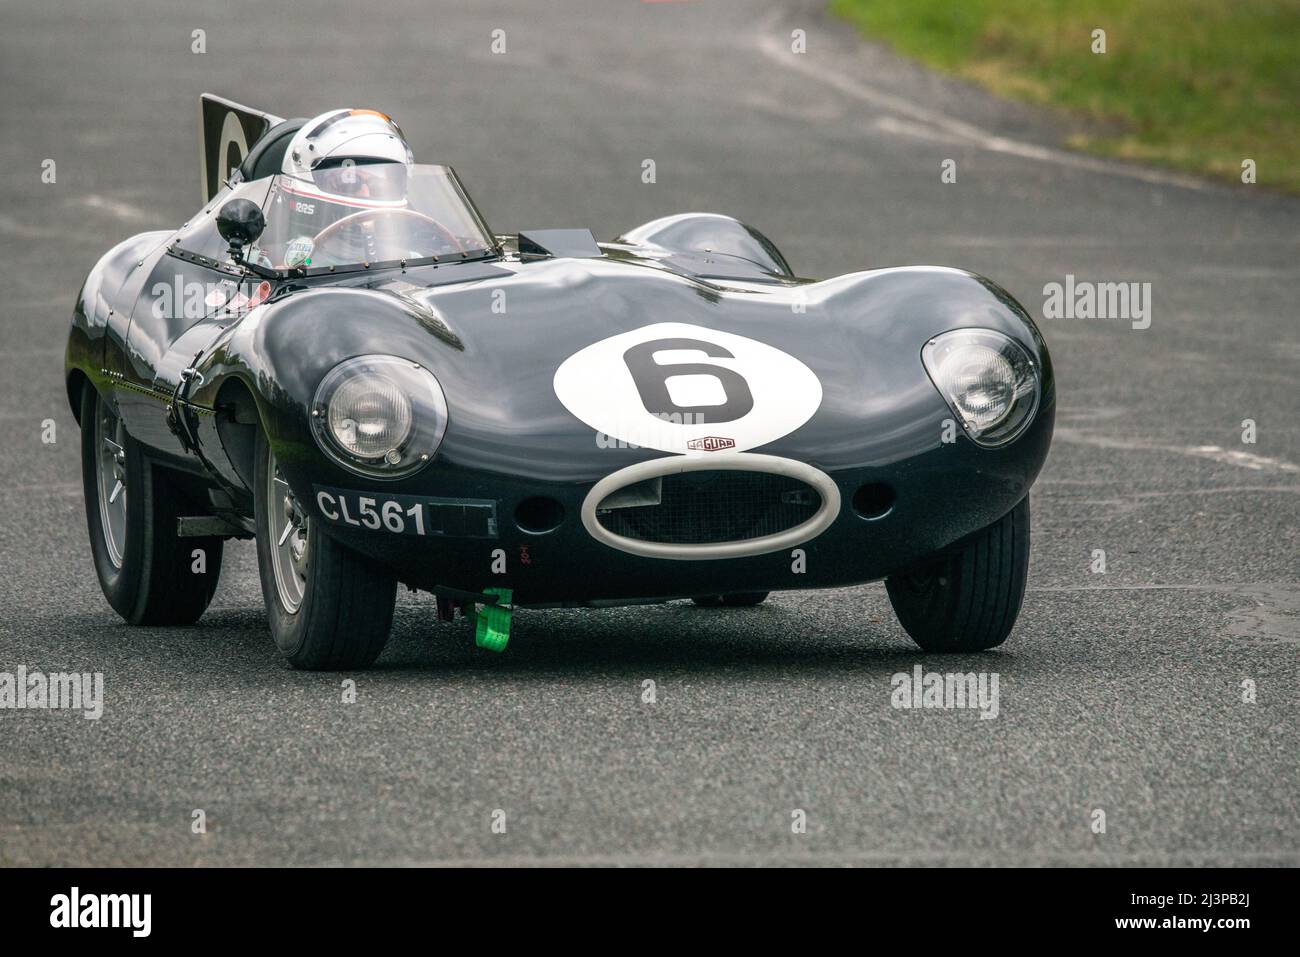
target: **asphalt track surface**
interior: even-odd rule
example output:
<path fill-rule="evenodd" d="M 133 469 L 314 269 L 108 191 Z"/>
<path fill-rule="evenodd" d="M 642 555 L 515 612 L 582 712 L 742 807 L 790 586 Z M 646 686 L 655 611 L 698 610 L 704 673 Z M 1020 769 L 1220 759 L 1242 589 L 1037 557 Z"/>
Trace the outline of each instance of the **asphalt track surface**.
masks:
<path fill-rule="evenodd" d="M 10 0 L 0 30 L 0 324 L 0 669 L 103 671 L 106 709 L 98 722 L 67 712 L 0 710 L 0 864 L 696 863 L 1260 864 L 1300 862 L 1300 547 L 1300 338 L 1297 333 L 1300 203 L 1257 186 L 1218 186 L 1060 152 L 1058 125 L 903 63 L 802 3 L 495 3 L 273 4 L 57 3 Z M 455 165 L 496 229 L 585 225 L 603 239 L 660 214 L 699 209 L 730 213 L 765 230 L 804 276 L 915 262 L 959 265 L 996 278 L 1041 318 L 1045 283 L 1077 279 L 1152 283 L 1151 328 L 1120 321 L 1044 320 L 1061 393 L 1056 444 L 1032 496 L 1034 549 L 1029 593 L 1013 638 L 997 653 L 944 660 L 919 655 L 892 616 L 883 586 L 781 594 L 755 610 L 703 610 L 681 602 L 650 608 L 520 614 L 506 655 L 476 650 L 467 623 L 437 624 L 428 596 L 401 596 L 392 642 L 374 670 L 357 676 L 358 702 L 341 704 L 341 676 L 288 671 L 267 634 L 251 543 L 231 545 L 219 595 L 197 628 L 129 628 L 112 615 L 95 582 L 83 519 L 77 435 L 62 386 L 62 344 L 80 278 L 104 250 L 131 232 L 180 224 L 198 205 L 196 102 L 205 89 L 291 116 L 347 105 L 382 107 L 400 119 L 421 160 Z M 1000 714 L 892 709 L 891 674 L 925 668 L 1000 674 Z M 807 30 L 807 54 L 789 52 L 794 28 Z M 41 183 L 42 159 L 56 159 L 57 183 Z M 207 53 L 191 53 L 192 30 L 206 29 Z M 642 159 L 656 160 L 657 183 L 641 183 Z M 957 183 L 940 183 L 941 162 L 956 160 Z M 490 52 L 492 30 L 506 30 L 507 53 Z M 793 810 L 807 812 L 807 834 L 791 833 Z M 193 810 L 206 811 L 207 834 L 191 833 Z M 1242 420 L 1256 420 L 1257 442 L 1242 443 Z M 645 680 L 657 682 L 657 704 L 641 703 Z M 1106 573 L 1091 572 L 1094 548 L 1107 554 Z M 507 812 L 504 835 L 489 827 L 495 809 Z M 44 419 L 56 422 L 56 443 L 41 442 Z M 1106 833 L 1093 833 L 1094 810 L 1106 811 Z"/>

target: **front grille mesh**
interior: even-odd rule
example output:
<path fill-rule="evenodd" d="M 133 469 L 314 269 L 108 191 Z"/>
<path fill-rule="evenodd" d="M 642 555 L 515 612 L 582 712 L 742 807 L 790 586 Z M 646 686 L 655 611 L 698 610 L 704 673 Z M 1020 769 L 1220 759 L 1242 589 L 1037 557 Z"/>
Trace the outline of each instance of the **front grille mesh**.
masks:
<path fill-rule="evenodd" d="M 766 472 L 731 470 L 703 470 L 666 475 L 662 479 L 660 504 L 608 509 L 597 506 L 596 517 L 600 525 L 610 532 L 634 540 L 671 544 L 707 544 L 741 541 L 782 533 L 813 518 L 823 503 L 815 488 L 797 479 Z"/>

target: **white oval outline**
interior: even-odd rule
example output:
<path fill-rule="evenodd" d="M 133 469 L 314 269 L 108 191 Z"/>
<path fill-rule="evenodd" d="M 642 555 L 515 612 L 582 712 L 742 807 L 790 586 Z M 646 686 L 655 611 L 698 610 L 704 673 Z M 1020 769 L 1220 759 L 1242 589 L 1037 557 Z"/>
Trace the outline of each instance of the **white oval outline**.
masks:
<path fill-rule="evenodd" d="M 670 455 L 631 465 L 607 476 L 596 483 L 585 498 L 581 508 L 582 524 L 593 538 L 620 551 L 647 557 L 675 560 L 708 560 L 734 558 L 769 553 L 806 542 L 828 528 L 840 514 L 841 498 L 838 486 L 827 474 L 805 463 L 781 457 L 755 453 L 737 452 L 721 455 Z M 746 470 L 767 472 L 794 478 L 814 487 L 822 497 L 822 506 L 812 518 L 784 532 L 736 542 L 685 544 L 648 542 L 619 535 L 603 527 L 596 518 L 596 506 L 617 488 L 663 475 L 706 470 Z"/>
<path fill-rule="evenodd" d="M 802 359 L 763 340 L 735 332 L 684 322 L 656 322 L 597 340 L 569 355 L 557 368 L 552 378 L 552 390 L 569 413 L 599 434 L 637 447 L 684 455 L 689 454 L 688 441 L 713 435 L 731 437 L 739 452 L 766 446 L 804 427 L 819 411 L 826 395 L 819 375 Z M 713 362 L 741 376 L 749 388 L 756 405 L 743 416 L 725 423 L 674 422 L 649 411 L 626 361 L 625 350 L 629 345 L 644 345 L 661 338 L 694 338 L 727 351 L 731 356 L 712 356 Z M 655 363 L 669 378 L 676 363 Z M 686 348 L 661 352 L 699 352 L 697 348 Z M 796 419 L 787 419 L 790 409 L 795 411 Z M 779 423 L 771 429 L 772 417 Z"/>

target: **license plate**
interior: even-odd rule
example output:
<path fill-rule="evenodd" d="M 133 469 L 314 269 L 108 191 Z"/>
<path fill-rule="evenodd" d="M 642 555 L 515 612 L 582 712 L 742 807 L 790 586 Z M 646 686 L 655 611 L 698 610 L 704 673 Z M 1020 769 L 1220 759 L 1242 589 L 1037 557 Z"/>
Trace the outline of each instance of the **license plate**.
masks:
<path fill-rule="evenodd" d="M 330 524 L 389 534 L 435 537 L 497 538 L 496 502 L 492 500 L 457 498 L 447 498 L 371 493 L 327 487 L 313 486 L 317 512 Z"/>

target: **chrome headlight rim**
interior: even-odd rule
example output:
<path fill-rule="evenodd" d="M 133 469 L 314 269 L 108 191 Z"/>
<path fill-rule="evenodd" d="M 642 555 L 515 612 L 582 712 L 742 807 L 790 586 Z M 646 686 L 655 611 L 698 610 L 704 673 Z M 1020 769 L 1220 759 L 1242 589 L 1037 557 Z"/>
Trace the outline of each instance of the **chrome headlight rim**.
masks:
<path fill-rule="evenodd" d="M 446 430 L 448 419 L 447 403 L 440 384 L 432 372 L 416 361 L 386 354 L 368 354 L 349 358 L 338 363 L 323 377 L 315 392 L 310 413 L 312 431 L 318 446 L 331 460 L 352 472 L 370 478 L 388 480 L 407 478 L 427 466 L 436 455 Z M 335 433 L 332 423 L 339 416 L 331 416 L 331 404 L 346 385 L 367 376 L 394 389 L 406 407 L 406 428 L 389 446 L 372 455 L 365 455 L 346 445 Z"/>
<path fill-rule="evenodd" d="M 979 447 L 989 449 L 1004 447 L 1019 438 L 1033 421 L 1040 405 L 1043 387 L 1043 369 L 1041 364 L 1024 344 L 1002 331 L 981 327 L 964 327 L 946 331 L 931 338 L 922 349 L 922 362 L 929 378 L 969 438 Z M 974 420 L 959 397 L 948 387 L 950 376 L 945 374 L 945 366 L 964 350 L 968 356 L 980 349 L 994 351 L 1014 376 L 1014 390 L 1002 414 L 984 424 Z"/>

